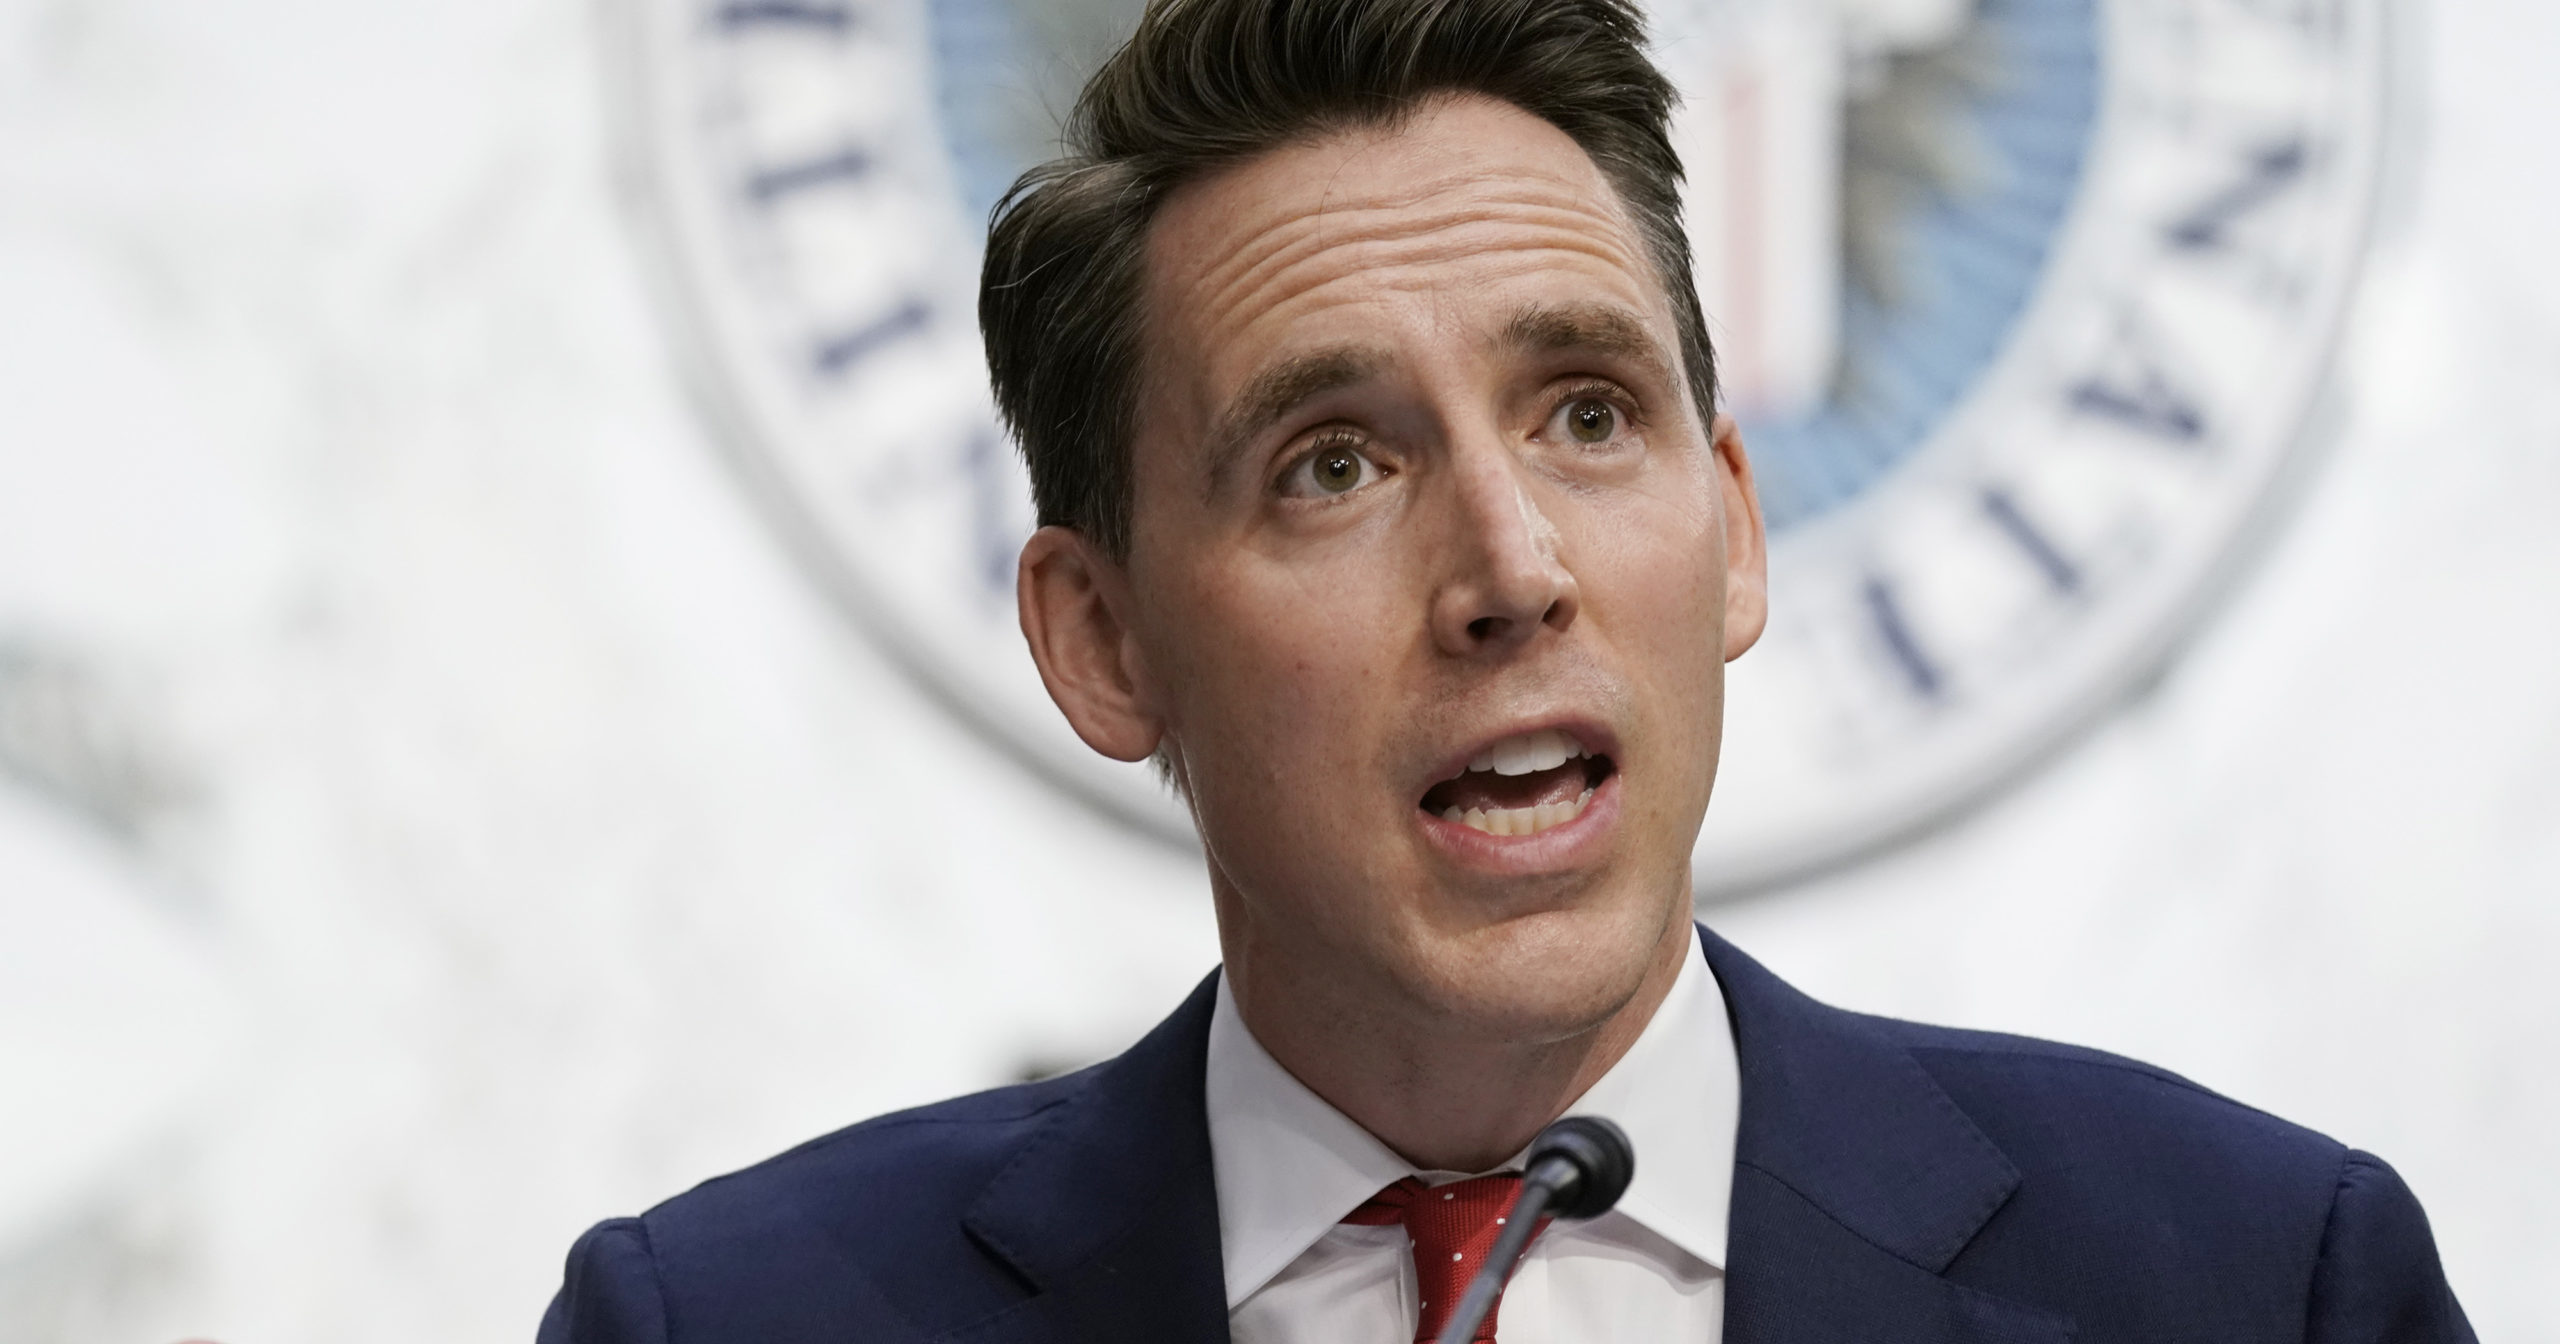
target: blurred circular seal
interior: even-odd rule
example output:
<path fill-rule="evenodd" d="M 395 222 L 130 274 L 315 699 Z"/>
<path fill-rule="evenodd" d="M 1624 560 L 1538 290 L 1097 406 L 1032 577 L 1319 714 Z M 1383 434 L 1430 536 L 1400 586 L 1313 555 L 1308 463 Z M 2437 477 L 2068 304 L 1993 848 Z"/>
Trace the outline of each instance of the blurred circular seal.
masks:
<path fill-rule="evenodd" d="M 1773 527 L 1772 625 L 1762 645 L 1733 668 L 1722 782 L 1694 866 L 1702 896 L 1761 888 L 1908 834 L 1986 794 L 2159 669 L 2233 573 L 2302 458 L 2373 217 L 2391 99 L 2389 0 L 1654 0 L 1655 53 L 1686 98 L 1678 125 L 1699 283 Z M 1029 767 L 1120 821 L 1189 844 L 1188 819 L 1145 770 L 1100 759 L 1075 740 L 1039 686 L 1014 622 L 1011 563 L 1031 521 L 1024 475 L 992 414 L 974 322 L 976 264 L 988 208 L 1017 173 L 1046 154 L 1079 83 L 1134 23 L 1142 0 L 617 0 L 609 12 L 627 170 L 689 376 L 720 440 L 812 575 L 922 686 Z"/>

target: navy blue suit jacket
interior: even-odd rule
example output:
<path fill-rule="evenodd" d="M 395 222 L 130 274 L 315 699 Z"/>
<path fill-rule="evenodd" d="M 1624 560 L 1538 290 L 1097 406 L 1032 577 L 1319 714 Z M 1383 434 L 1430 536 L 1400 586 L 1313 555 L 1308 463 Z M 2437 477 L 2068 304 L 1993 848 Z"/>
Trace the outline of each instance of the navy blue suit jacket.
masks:
<path fill-rule="evenodd" d="M 2417 1201 L 2387 1164 L 2141 1064 L 2084 1049 L 1862 1016 L 1815 1003 L 1703 929 L 1705 953 L 1729 1002 L 1742 1075 L 1724 1334 L 1728 1344 L 1788 1341 L 2211 1344 L 2472 1341 Z M 540 1344 L 839 1344 L 855 1341 L 1224 1341 L 1227 1324 L 1203 1082 L 1213 981 L 1123 1056 L 1076 1074 L 873 1119 L 589 1232 L 570 1251 L 565 1285 L 540 1326 Z"/>

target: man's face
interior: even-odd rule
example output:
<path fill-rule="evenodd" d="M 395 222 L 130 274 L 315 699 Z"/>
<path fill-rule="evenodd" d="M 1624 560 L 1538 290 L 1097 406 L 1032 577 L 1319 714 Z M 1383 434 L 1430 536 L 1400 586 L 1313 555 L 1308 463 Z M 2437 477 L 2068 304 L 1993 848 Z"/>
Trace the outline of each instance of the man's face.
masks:
<path fill-rule="evenodd" d="M 1551 125 L 1506 104 L 1466 96 L 1436 102 L 1393 130 L 1347 132 L 1275 151 L 1181 188 L 1149 235 L 1145 398 L 1135 447 L 1134 541 L 1116 594 L 1133 705 L 1164 737 L 1202 828 L 1238 993 L 1299 993 L 1315 978 L 1349 1001 L 1389 1002 L 1501 1032 L 1566 1035 L 1611 1014 L 1688 931 L 1688 862 L 1719 754 L 1722 670 L 1760 631 L 1761 530 L 1738 440 L 1713 435 L 1685 389 L 1673 312 L 1615 193 L 1581 149 Z"/>

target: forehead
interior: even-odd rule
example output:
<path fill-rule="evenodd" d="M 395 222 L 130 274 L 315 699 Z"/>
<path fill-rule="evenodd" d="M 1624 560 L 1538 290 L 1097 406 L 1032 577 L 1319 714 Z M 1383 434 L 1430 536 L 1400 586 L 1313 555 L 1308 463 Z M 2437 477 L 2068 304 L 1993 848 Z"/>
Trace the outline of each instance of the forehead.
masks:
<path fill-rule="evenodd" d="M 1492 337 L 1523 301 L 1575 305 L 1614 301 L 1667 326 L 1670 315 L 1619 197 L 1586 153 L 1560 129 L 1518 108 L 1478 96 L 1437 99 L 1391 127 L 1350 130 L 1283 147 L 1184 186 L 1166 202 L 1147 240 L 1149 364 L 1177 385 L 1163 390 L 1214 399 L 1270 360 L 1329 343 L 1386 341 L 1400 354 L 1422 333 Z"/>

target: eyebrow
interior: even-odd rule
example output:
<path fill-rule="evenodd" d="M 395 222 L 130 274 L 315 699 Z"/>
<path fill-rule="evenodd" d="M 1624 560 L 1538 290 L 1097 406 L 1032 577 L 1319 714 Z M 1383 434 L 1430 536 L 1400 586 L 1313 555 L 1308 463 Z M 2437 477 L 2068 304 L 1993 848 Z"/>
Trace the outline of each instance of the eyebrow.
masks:
<path fill-rule="evenodd" d="M 1516 310 L 1501 336 L 1502 347 L 1518 353 L 1544 353 L 1584 350 L 1629 361 L 1657 380 L 1672 382 L 1672 366 L 1663 348 L 1636 313 L 1617 304 L 1601 302 L 1552 306 L 1531 306 Z"/>
<path fill-rule="evenodd" d="M 1384 353 L 1369 347 L 1340 347 L 1294 356 L 1257 373 L 1231 403 L 1210 438 L 1208 486 L 1213 495 L 1221 489 L 1241 461 L 1252 440 L 1264 427 L 1286 416 L 1309 400 L 1374 378 L 1391 361 Z"/>

